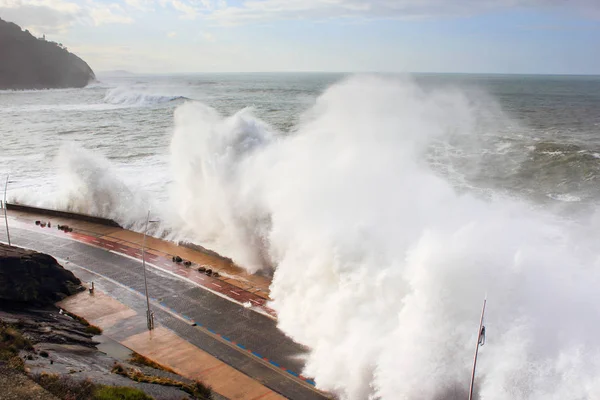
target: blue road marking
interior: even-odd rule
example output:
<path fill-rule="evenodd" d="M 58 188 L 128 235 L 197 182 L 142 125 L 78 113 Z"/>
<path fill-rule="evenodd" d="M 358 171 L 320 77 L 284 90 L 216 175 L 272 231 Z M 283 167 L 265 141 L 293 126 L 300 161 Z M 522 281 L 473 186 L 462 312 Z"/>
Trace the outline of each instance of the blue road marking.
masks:
<path fill-rule="evenodd" d="M 311 385 L 314 386 L 316 386 L 315 382 L 311 379 L 307 379 L 306 382 Z"/>
<path fill-rule="evenodd" d="M 269 360 L 269 363 L 279 368 L 280 368 L 280 365 L 275 362 Z"/>
<path fill-rule="evenodd" d="M 221 336 L 223 339 L 229 342 L 231 342 L 231 338 L 230 340 L 229 338 L 225 336 Z"/>
<path fill-rule="evenodd" d="M 251 353 L 255 356 L 262 359 L 263 357 L 259 354 L 253 351 Z"/>
<path fill-rule="evenodd" d="M 241 344 L 238 343 L 237 346 L 245 350 L 247 348 Z"/>
<path fill-rule="evenodd" d="M 295 373 L 294 371 L 288 370 L 287 371 L 288 373 L 296 377 L 299 377 L 299 374 Z"/>

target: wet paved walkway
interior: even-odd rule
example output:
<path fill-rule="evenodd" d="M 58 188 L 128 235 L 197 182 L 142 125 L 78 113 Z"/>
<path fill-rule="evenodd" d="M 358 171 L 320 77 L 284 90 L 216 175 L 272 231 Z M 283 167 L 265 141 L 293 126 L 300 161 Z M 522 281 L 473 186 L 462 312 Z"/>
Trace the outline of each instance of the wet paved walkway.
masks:
<path fill-rule="evenodd" d="M 148 264 L 180 276 L 238 303 L 250 306 L 253 310 L 276 318 L 276 313 L 266 304 L 269 299 L 269 289 L 270 281 L 266 277 L 249 274 L 226 259 L 148 236 L 146 242 L 145 260 Z M 57 217 L 41 216 L 18 211 L 9 211 L 10 219 L 9 225 L 29 230 L 38 231 L 61 237 L 69 237 L 75 240 L 141 260 L 142 256 L 141 251 L 143 235 L 138 233 L 120 228 L 104 226 L 99 224 Z M 171 261 L 175 254 L 194 263 L 190 267 Z M 198 267 L 203 267 L 219 274 L 218 278 L 197 271 Z M 67 225 L 75 230 L 66 233 L 56 228 L 60 225 Z M 41 227 L 35 224 L 36 219 L 45 223 L 49 222 L 51 226 Z"/>
<path fill-rule="evenodd" d="M 306 350 L 279 331 L 272 316 L 258 313 L 219 293 L 165 268 L 147 268 L 148 288 L 157 323 L 169 329 L 190 344 L 257 381 L 274 391 L 292 399 L 324 399 L 326 395 L 314 389 L 314 382 L 300 374 L 303 367 L 302 356 Z M 107 240 L 106 236 L 93 236 L 76 230 L 70 234 L 65 234 L 55 228 L 41 228 L 31 224 L 25 230 L 21 227 L 28 222 L 9 220 L 13 244 L 45 252 L 70 262 L 64 264 L 83 280 L 88 282 L 93 281 L 97 287 L 140 315 L 145 315 L 143 275 L 141 264 L 134 256 L 123 255 L 107 248 L 78 241 L 82 235 L 92 238 Z M 115 340 L 124 341 L 135 332 L 124 331 L 123 337 L 115 336 Z M 138 328 L 137 335 L 145 332 L 145 316 Z M 122 318 L 126 320 L 128 311 L 124 309 Z M 0 240 L 5 241 L 5 234 L 0 234 Z M 253 293 L 241 288 L 240 292 Z"/>
<path fill-rule="evenodd" d="M 57 304 L 61 308 L 85 318 L 91 323 L 103 329 L 103 334 L 119 342 L 130 349 L 144 356 L 172 369 L 179 374 L 190 379 L 198 380 L 211 387 L 213 391 L 227 398 L 234 400 L 279 400 L 285 398 L 280 395 L 188 342 L 160 324 L 156 325 L 154 330 L 150 331 L 146 330 L 146 317 L 97 289 L 92 294 L 86 291 L 70 297 Z M 75 267 L 75 272 L 82 273 Z"/>

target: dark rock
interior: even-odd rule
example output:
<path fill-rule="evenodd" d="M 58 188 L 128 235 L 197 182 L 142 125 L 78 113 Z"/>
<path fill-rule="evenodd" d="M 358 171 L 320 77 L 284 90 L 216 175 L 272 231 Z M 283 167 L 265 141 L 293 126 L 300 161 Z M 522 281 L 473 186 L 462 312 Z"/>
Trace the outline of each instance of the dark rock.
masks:
<path fill-rule="evenodd" d="M 41 221 L 37 220 L 35 222 L 36 225 L 40 225 Z"/>
<path fill-rule="evenodd" d="M 27 31 L 23 31 L 18 25 L 0 19 L 0 71 L 0 89 L 39 89 L 54 88 L 83 87 L 95 79 L 94 73 L 87 63 L 69 51 L 60 44 L 36 38 Z"/>
<path fill-rule="evenodd" d="M 214 272 L 213 275 L 213 277 L 217 278 L 221 276 L 220 275 L 218 272 Z"/>
<path fill-rule="evenodd" d="M 175 262 L 180 263 L 184 260 L 179 256 L 177 256 L 179 255 L 175 256 Z"/>
<path fill-rule="evenodd" d="M 212 269 L 207 269 L 206 271 L 206 275 L 211 276 L 213 272 Z"/>
<path fill-rule="evenodd" d="M 198 271 L 204 273 L 206 270 L 206 268 L 201 266 L 201 267 L 198 268 Z"/>
<path fill-rule="evenodd" d="M 12 303 L 26 303 L 38 305 L 52 304 L 82 290 L 81 283 L 71 272 L 65 269 L 51 256 L 44 254 L 0 244 L 0 301 Z"/>
<path fill-rule="evenodd" d="M 189 261 L 184 261 L 184 265 L 187 267 L 189 267 L 193 264 Z"/>

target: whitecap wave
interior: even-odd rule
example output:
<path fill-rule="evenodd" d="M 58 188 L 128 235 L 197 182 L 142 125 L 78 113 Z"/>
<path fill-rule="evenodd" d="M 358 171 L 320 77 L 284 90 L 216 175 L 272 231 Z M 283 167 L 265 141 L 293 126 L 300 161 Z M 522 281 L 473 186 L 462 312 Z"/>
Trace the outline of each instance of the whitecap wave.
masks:
<path fill-rule="evenodd" d="M 104 98 L 104 102 L 115 105 L 130 106 L 149 106 L 166 103 L 178 100 L 185 100 L 187 97 L 176 95 L 162 95 L 137 91 L 135 89 L 120 87 L 108 89 Z"/>
<path fill-rule="evenodd" d="M 559 194 L 551 193 L 547 195 L 548 197 L 554 200 L 565 202 L 579 202 L 581 201 L 581 197 L 575 195 L 569 194 Z"/>

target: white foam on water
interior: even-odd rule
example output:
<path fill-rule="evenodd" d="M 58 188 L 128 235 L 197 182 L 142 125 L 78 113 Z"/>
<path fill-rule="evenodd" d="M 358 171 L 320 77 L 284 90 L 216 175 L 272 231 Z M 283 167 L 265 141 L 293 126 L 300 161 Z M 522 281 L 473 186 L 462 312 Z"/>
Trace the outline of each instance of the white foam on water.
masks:
<path fill-rule="evenodd" d="M 600 218 L 592 218 L 589 227 L 581 227 L 519 201 L 498 196 L 486 201 L 467 194 L 459 195 L 445 179 L 434 173 L 425 159 L 427 144 L 451 134 L 476 136 L 489 110 L 478 109 L 479 102 L 458 91 L 423 89 L 411 80 L 355 77 L 327 89 L 290 136 L 282 136 L 246 109 L 226 118 L 203 104 L 187 103 L 177 108 L 172 142 L 173 204 L 183 228 L 200 242 L 227 255 L 250 270 L 275 268 L 271 294 L 281 330 L 310 349 L 304 373 L 315 378 L 318 387 L 332 392 L 345 399 L 450 399 L 456 393 L 463 398 L 468 386 L 483 294 L 488 293 L 487 325 L 488 339 L 480 354 L 477 392 L 484 399 L 600 399 L 600 325 L 594 316 L 600 315 L 600 263 L 596 249 Z"/>
<path fill-rule="evenodd" d="M 581 201 L 581 197 L 575 195 L 569 194 L 551 194 L 553 193 L 546 195 L 550 198 L 558 201 L 567 202 L 579 202 Z"/>
<path fill-rule="evenodd" d="M 128 229 L 141 230 L 146 218 L 146 212 L 153 206 L 142 188 L 125 181 L 115 167 L 104 157 L 73 143 L 67 143 L 61 147 L 55 160 L 56 175 L 57 179 L 53 184 L 35 192 L 30 187 L 26 190 L 16 191 L 9 201 L 40 207 L 79 213 L 112 219 Z"/>
<path fill-rule="evenodd" d="M 177 95 L 165 95 L 150 93 L 133 88 L 123 87 L 115 87 L 117 88 L 108 89 L 104 98 L 104 101 L 109 104 L 115 105 L 132 106 L 148 106 L 166 103 L 177 100 L 185 99 L 185 97 Z"/>
<path fill-rule="evenodd" d="M 178 228 L 177 233 L 233 258 L 250 271 L 274 268 L 271 296 L 281 330 L 309 348 L 304 375 L 315 377 L 316 385 L 345 399 L 465 399 L 483 296 L 488 295 L 486 322 L 488 341 L 480 352 L 477 393 L 483 399 L 600 399 L 600 291 L 600 259 L 597 253 L 600 213 L 590 216 L 588 226 L 579 226 L 524 202 L 496 195 L 486 201 L 469 194 L 461 194 L 427 162 L 427 149 L 432 141 L 443 142 L 450 134 L 476 138 L 483 126 L 487 132 L 504 117 L 486 108 L 485 103 L 457 90 L 426 90 L 409 79 L 354 77 L 328 88 L 290 134 L 281 134 L 246 109 L 227 117 L 200 103 L 186 103 L 177 107 L 171 147 L 171 215 L 163 217 Z M 38 203 L 111 218 L 132 229 L 140 229 L 150 203 L 136 182 L 125 181 L 106 159 L 78 147 L 66 146 L 59 153 L 59 190 Z M 135 96 L 124 95 L 125 102 L 139 103 Z"/>

